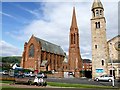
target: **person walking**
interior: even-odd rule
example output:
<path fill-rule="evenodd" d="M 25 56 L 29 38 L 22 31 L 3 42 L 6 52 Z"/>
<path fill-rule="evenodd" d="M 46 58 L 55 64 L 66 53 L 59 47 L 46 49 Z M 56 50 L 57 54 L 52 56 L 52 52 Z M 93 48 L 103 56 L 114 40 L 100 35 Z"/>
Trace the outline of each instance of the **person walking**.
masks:
<path fill-rule="evenodd" d="M 38 78 L 39 77 L 35 76 L 34 83 L 35 85 L 39 85 L 38 84 L 39 80 L 38 82 Z"/>
<path fill-rule="evenodd" d="M 44 82 L 43 78 L 39 78 L 38 84 L 39 86 L 43 86 Z"/>

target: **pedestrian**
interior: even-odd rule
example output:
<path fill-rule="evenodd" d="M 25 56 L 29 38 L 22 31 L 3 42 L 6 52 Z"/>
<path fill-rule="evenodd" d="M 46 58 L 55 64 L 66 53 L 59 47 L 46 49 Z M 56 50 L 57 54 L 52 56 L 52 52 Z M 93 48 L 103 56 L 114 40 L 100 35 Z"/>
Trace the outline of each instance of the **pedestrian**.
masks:
<path fill-rule="evenodd" d="M 43 78 L 39 78 L 38 84 L 39 86 L 43 86 L 44 82 Z"/>
<path fill-rule="evenodd" d="M 34 83 L 36 85 L 38 85 L 38 78 L 39 77 L 35 76 Z"/>

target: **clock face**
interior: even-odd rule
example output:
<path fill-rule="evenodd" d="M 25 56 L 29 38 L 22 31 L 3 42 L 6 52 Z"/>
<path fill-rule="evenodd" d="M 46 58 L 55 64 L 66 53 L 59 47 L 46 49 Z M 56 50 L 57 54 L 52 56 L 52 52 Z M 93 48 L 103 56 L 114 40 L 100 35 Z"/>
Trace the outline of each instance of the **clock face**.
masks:
<path fill-rule="evenodd" d="M 120 41 L 119 41 L 115 43 L 115 49 L 119 51 L 120 51 Z"/>

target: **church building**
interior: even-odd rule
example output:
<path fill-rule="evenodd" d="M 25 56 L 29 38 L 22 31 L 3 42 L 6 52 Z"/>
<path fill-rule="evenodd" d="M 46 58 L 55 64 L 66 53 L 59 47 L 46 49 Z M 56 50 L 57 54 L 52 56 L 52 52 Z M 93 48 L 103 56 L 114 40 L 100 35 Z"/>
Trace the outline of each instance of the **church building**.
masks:
<path fill-rule="evenodd" d="M 36 37 L 33 34 L 28 42 L 25 42 L 24 47 L 24 49 L 21 62 L 21 67 L 26 68 L 24 69 L 28 69 L 39 72 L 42 71 L 53 71 L 51 70 L 57 71 L 61 68 L 62 64 L 62 63 L 64 60 L 65 54 L 62 48 L 59 46 L 49 42 Z"/>
<path fill-rule="evenodd" d="M 120 35 L 118 35 L 114 37 L 107 42 L 108 43 L 109 53 L 108 67 L 108 74 L 112 75 L 112 72 L 114 76 L 117 80 L 118 79 L 120 78 Z M 113 68 L 112 66 L 113 63 Z"/>

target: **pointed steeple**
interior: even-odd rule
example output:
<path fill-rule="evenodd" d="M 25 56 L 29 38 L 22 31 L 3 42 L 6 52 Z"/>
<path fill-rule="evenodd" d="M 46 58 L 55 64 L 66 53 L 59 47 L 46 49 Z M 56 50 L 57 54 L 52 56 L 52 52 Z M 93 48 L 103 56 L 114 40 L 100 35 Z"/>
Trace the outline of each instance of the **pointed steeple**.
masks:
<path fill-rule="evenodd" d="M 73 7 L 73 14 L 72 19 L 71 28 L 77 28 L 77 22 L 76 18 L 75 7 Z"/>
<path fill-rule="evenodd" d="M 96 8 L 102 8 L 103 10 L 103 6 L 100 0 L 94 0 L 92 7 L 92 10 Z"/>

